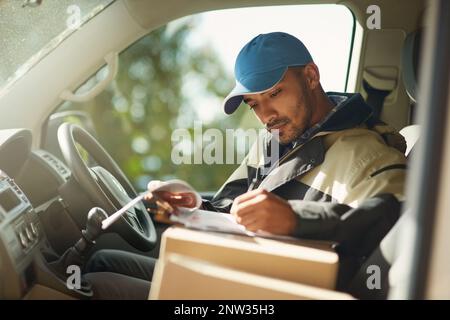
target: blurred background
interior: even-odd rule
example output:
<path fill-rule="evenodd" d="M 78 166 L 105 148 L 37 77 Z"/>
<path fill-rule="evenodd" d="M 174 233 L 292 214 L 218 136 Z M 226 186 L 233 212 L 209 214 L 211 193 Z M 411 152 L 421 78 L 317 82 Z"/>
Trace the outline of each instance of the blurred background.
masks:
<path fill-rule="evenodd" d="M 222 100 L 234 86 L 233 70 L 235 59 L 241 47 L 257 34 L 275 31 L 284 31 L 299 37 L 309 49 L 321 72 L 321 81 L 326 91 L 346 91 L 351 43 L 354 35 L 354 18 L 347 8 L 337 5 L 314 5 L 310 6 L 288 6 L 225 10 L 199 14 L 174 21 L 148 34 L 119 54 L 119 72 L 113 84 L 93 100 L 86 103 L 64 103 L 54 112 L 59 113 L 70 110 L 81 111 L 89 115 L 93 133 L 116 161 L 139 191 L 145 189 L 148 182 L 153 179 L 165 180 L 175 178 L 186 180 L 199 191 L 217 191 L 238 165 L 235 160 L 235 164 L 174 164 L 171 159 L 173 144 L 171 138 L 173 130 L 181 128 L 188 130 L 192 138 L 180 145 L 185 155 L 193 154 L 195 147 L 204 147 L 211 142 L 194 143 L 194 121 L 201 121 L 203 133 L 210 128 L 219 129 L 225 138 L 225 129 L 263 128 L 252 113 L 243 105 L 231 116 L 226 116 L 221 109 Z M 76 91 L 81 92 L 86 91 L 107 75 L 105 66 Z M 234 159 L 242 159 L 250 145 L 236 149 L 236 142 L 223 140 L 224 153 L 227 147 L 235 149 Z M 311 20 L 318 12 L 323 18 L 320 22 Z M 71 121 L 78 122 L 80 118 L 73 117 Z"/>

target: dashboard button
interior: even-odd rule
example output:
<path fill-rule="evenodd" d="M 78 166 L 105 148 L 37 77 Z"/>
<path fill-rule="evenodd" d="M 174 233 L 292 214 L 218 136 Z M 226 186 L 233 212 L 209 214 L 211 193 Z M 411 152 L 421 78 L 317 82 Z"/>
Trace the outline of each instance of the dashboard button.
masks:
<path fill-rule="evenodd" d="M 22 231 L 20 232 L 19 233 L 19 239 L 21 244 L 23 248 L 26 248 L 28 245 L 28 241 L 23 231 Z"/>
<path fill-rule="evenodd" d="M 29 227 L 26 227 L 25 230 L 26 235 L 29 241 L 32 242 L 34 238 L 34 237 Z"/>
<path fill-rule="evenodd" d="M 32 234 L 37 237 L 38 236 L 38 232 L 37 225 L 33 222 L 32 221 L 30 225 Z"/>

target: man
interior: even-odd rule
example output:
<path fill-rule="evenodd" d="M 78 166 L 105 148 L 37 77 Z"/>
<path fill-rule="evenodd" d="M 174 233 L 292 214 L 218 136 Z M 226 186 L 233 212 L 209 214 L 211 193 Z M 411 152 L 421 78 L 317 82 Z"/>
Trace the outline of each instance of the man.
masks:
<path fill-rule="evenodd" d="M 251 231 L 261 230 L 275 234 L 340 242 L 338 249 L 343 256 L 360 258 L 370 253 L 397 220 L 403 195 L 405 175 L 405 142 L 399 134 L 373 116 L 372 108 L 365 103 L 360 94 L 325 93 L 320 83 L 319 71 L 307 49 L 300 40 L 286 33 L 276 32 L 257 36 L 244 46 L 237 58 L 235 68 L 236 86 L 223 103 L 225 113 L 231 114 L 244 102 L 268 130 L 263 150 L 254 145 L 240 166 L 230 177 L 211 201 L 204 201 L 202 208 L 215 211 L 229 212 L 235 216 L 237 221 Z M 90 261 L 90 271 L 111 271 L 126 273 L 113 267 L 121 262 L 121 255 L 117 252 L 101 252 Z M 173 206 L 185 205 L 192 202 L 189 195 L 181 199 L 175 198 L 173 194 L 165 193 L 159 195 Z M 151 259 L 137 256 L 134 261 L 138 261 L 147 268 L 155 262 Z M 267 151 L 275 145 L 278 149 L 279 157 L 273 160 Z"/>

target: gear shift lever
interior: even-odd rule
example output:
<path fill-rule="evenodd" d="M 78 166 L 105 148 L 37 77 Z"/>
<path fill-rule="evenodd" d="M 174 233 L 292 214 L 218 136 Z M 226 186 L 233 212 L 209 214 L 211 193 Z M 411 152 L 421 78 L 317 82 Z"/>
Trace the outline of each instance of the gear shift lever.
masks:
<path fill-rule="evenodd" d="M 63 279 L 67 278 L 66 270 L 71 265 L 78 265 L 81 269 L 85 261 L 85 255 L 94 244 L 96 239 L 103 233 L 102 223 L 108 216 L 104 210 L 98 207 L 94 207 L 89 211 L 87 219 L 86 228 L 82 232 L 82 236 L 75 244 L 75 245 L 67 249 L 64 253 L 57 261 L 50 263 L 50 265 L 55 272 Z M 87 283 L 86 285 L 90 287 Z"/>
<path fill-rule="evenodd" d="M 87 220 L 86 229 L 82 230 L 82 236 L 73 247 L 82 257 L 95 243 L 95 239 L 103 233 L 102 225 L 102 221 L 109 217 L 106 212 L 102 209 L 98 207 L 94 207 L 89 211 Z"/>

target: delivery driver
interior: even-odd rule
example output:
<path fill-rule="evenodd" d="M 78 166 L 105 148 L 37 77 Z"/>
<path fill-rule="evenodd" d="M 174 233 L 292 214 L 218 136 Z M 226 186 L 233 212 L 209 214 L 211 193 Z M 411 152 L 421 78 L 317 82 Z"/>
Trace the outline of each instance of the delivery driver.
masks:
<path fill-rule="evenodd" d="M 364 255 L 370 253 L 398 218 L 405 180 L 405 141 L 398 133 L 374 117 L 372 108 L 364 102 L 360 94 L 325 92 L 321 86 L 319 70 L 307 49 L 300 40 L 286 33 L 276 32 L 257 36 L 244 46 L 236 59 L 235 68 L 236 85 L 223 103 L 224 113 L 231 114 L 243 103 L 249 107 L 268 132 L 264 146 L 268 148 L 275 143 L 279 149 L 279 158 L 266 160 L 268 152 L 254 146 L 237 169 L 228 179 L 210 202 L 204 201 L 202 208 L 215 211 L 229 212 L 235 216 L 237 221 L 251 231 L 263 230 L 274 234 L 341 242 L 342 251 L 354 255 Z M 136 278 L 137 283 L 123 288 L 126 298 L 147 298 L 155 259 L 113 250 L 104 250 L 97 253 L 87 264 L 87 272 L 111 272 Z M 157 195 L 173 207 L 193 205 L 194 201 L 188 193 L 182 197 L 165 192 Z M 108 298 L 111 292 L 119 292 L 118 287 L 107 291 L 105 287 L 98 289 L 105 294 L 98 297 Z M 151 196 L 146 199 L 152 201 Z"/>

